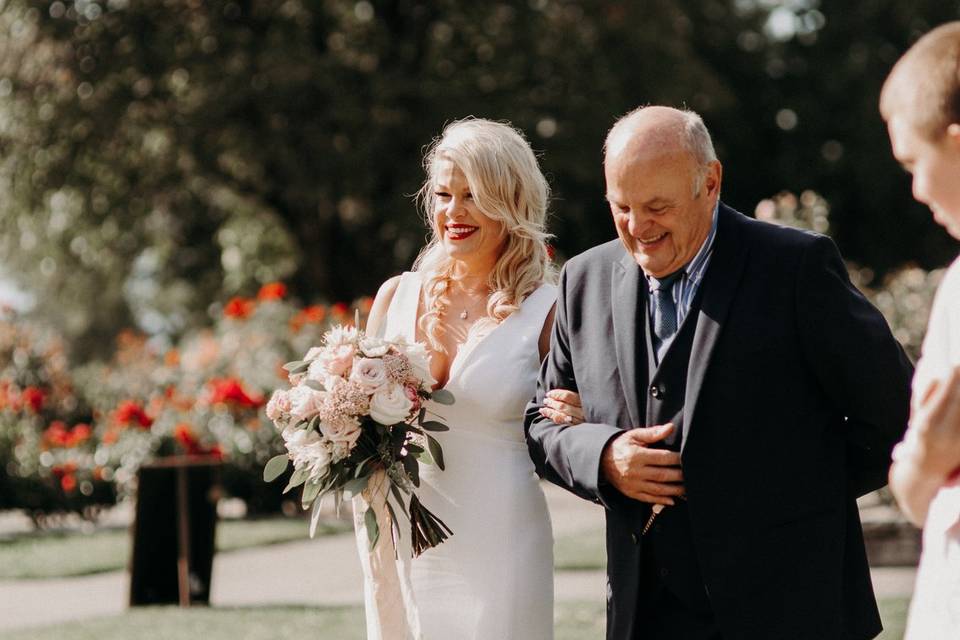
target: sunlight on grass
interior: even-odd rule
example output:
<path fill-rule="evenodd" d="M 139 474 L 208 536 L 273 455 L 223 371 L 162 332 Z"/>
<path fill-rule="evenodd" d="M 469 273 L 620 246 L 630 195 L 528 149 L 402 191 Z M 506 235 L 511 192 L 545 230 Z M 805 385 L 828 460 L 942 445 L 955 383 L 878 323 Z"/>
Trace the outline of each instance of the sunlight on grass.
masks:
<path fill-rule="evenodd" d="M 19 535 L 0 540 L 0 580 L 79 576 L 124 569 L 129 561 L 130 549 L 130 535 L 127 529 L 102 529 L 90 534 L 75 532 L 41 532 Z M 222 552 L 299 540 L 308 539 L 308 524 L 305 519 L 276 517 L 256 520 L 224 520 L 217 524 L 217 550 Z M 340 532 L 350 529 L 348 524 L 335 522 L 319 526 L 317 536 Z"/>

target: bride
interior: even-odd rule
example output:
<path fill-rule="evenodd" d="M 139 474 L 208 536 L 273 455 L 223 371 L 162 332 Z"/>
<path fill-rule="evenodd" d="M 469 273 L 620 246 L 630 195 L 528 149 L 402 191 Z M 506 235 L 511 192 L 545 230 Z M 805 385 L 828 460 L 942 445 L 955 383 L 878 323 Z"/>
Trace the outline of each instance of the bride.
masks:
<path fill-rule="evenodd" d="M 556 296 L 555 275 L 547 250 L 545 224 L 549 188 L 530 146 L 520 133 L 509 125 L 471 118 L 449 124 L 427 152 L 424 163 L 427 177 L 419 196 L 433 235 L 410 271 L 389 280 L 381 286 L 368 319 L 368 333 L 424 342 L 431 352 L 431 372 L 438 385 L 455 395 L 453 406 L 428 405 L 451 429 L 436 436 L 442 445 L 446 471 L 427 465 L 421 467 L 420 500 L 453 530 L 453 537 L 410 561 L 406 548 L 396 554 L 405 596 L 388 604 L 377 600 L 378 585 L 369 561 L 364 562 L 368 638 L 422 638 L 426 640 L 550 640 L 553 636 L 553 539 L 547 506 L 524 441 L 522 419 L 525 405 L 535 392 L 538 368 L 548 349 Z M 389 620 L 404 620 L 403 630 L 386 628 Z M 362 556 L 366 553 L 361 526 L 358 530 Z M 384 608 L 405 610 L 393 618 Z M 579 422 L 579 416 L 567 415 L 567 422 Z"/>

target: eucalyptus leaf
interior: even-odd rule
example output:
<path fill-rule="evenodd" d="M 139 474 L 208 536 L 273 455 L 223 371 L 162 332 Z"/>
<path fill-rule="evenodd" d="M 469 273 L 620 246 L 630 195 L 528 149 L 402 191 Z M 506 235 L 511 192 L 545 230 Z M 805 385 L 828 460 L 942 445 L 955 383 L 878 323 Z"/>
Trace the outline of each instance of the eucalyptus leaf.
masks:
<path fill-rule="evenodd" d="M 309 537 L 314 539 L 319 522 L 322 509 L 322 499 L 318 499 L 313 502 L 312 510 L 311 514 L 309 532 Z"/>
<path fill-rule="evenodd" d="M 379 535 L 379 526 L 377 522 L 376 514 L 372 507 L 366 510 L 364 518 L 367 534 L 369 541 L 369 549 L 372 551 L 378 541 Z"/>
<path fill-rule="evenodd" d="M 403 457 L 403 465 L 414 486 L 419 488 L 420 484 L 419 471 L 419 466 L 417 460 L 411 456 Z"/>
<path fill-rule="evenodd" d="M 302 484 L 306 481 L 310 474 L 309 470 L 305 469 L 298 469 L 292 474 L 291 478 L 283 492 L 286 493 L 292 489 Z"/>
<path fill-rule="evenodd" d="M 443 459 L 442 447 L 436 439 L 428 434 L 426 434 L 427 442 L 430 453 L 438 466 L 441 470 L 445 470 L 444 457 Z"/>
<path fill-rule="evenodd" d="M 369 482 L 370 476 L 363 476 L 361 477 L 355 478 L 349 481 L 342 486 L 342 491 L 346 494 L 353 496 L 360 494 L 367 486 Z"/>
<path fill-rule="evenodd" d="M 430 452 L 428 451 L 424 451 L 417 455 L 419 462 L 424 464 L 435 465 L 435 461 Z"/>
<path fill-rule="evenodd" d="M 306 371 L 309 367 L 309 363 L 305 361 L 293 361 L 287 363 L 283 365 L 283 368 L 292 374 L 301 373 Z"/>
<path fill-rule="evenodd" d="M 311 504 L 316 499 L 320 492 L 321 488 L 320 484 L 314 483 L 309 483 L 304 486 L 301 502 L 305 507 Z"/>
<path fill-rule="evenodd" d="M 316 391 L 327 391 L 323 384 L 318 381 L 309 379 L 303 381 L 302 385 L 303 384 L 312 389 Z"/>
<path fill-rule="evenodd" d="M 280 454 L 270 459 L 266 464 L 264 468 L 263 477 L 265 482 L 271 482 L 277 478 L 285 472 L 289 462 L 288 454 Z"/>
<path fill-rule="evenodd" d="M 454 405 L 455 399 L 452 393 L 445 389 L 438 389 L 431 392 L 431 400 L 439 404 L 448 405 Z"/>
<path fill-rule="evenodd" d="M 420 424 L 421 428 L 427 431 L 442 432 L 449 431 L 449 427 L 441 422 L 435 421 L 427 421 Z"/>

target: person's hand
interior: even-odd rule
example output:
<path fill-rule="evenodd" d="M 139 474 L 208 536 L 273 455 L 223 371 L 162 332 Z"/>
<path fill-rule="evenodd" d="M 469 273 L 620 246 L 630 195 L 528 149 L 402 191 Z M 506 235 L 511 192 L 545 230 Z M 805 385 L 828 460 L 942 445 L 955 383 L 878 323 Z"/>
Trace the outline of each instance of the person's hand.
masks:
<path fill-rule="evenodd" d="M 960 368 L 954 368 L 946 380 L 935 380 L 926 391 L 911 421 L 912 441 L 907 444 L 907 455 L 923 474 L 945 481 L 960 470 Z"/>
<path fill-rule="evenodd" d="M 567 424 L 574 425 L 584 422 L 584 415 L 581 400 L 578 393 L 562 389 L 553 389 L 547 393 L 543 403 L 544 405 L 539 411 L 541 415 L 557 424 Z"/>
<path fill-rule="evenodd" d="M 679 453 L 663 449 L 651 448 L 650 445 L 665 439 L 675 430 L 675 425 L 669 424 L 628 430 L 611 440 L 601 455 L 601 473 L 609 483 L 627 497 L 654 504 L 673 505 L 676 497 L 683 497 L 685 493 Z"/>

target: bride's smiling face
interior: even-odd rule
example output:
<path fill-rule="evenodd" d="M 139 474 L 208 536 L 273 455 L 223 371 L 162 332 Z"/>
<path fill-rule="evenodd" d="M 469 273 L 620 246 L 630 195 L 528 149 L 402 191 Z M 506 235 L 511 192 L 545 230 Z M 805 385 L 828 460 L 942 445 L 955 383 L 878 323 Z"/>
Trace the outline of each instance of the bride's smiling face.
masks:
<path fill-rule="evenodd" d="M 437 234 L 448 255 L 453 259 L 471 264 L 494 264 L 502 251 L 506 239 L 503 224 L 484 215 L 477 206 L 465 175 L 455 163 L 448 159 L 439 159 L 434 184 L 435 207 L 434 212 L 434 222 Z"/>

